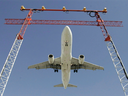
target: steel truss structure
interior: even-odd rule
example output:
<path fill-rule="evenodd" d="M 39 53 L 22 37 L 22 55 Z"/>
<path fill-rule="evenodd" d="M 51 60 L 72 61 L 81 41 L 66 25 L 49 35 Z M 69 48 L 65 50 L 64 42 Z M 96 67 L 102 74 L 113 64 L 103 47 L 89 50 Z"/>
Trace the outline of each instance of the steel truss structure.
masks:
<path fill-rule="evenodd" d="M 107 47 L 108 50 L 110 55 L 116 71 L 122 87 L 124 92 L 125 96 L 128 96 L 128 75 L 123 63 L 116 48 L 112 39 L 110 35 L 109 35 L 107 30 L 105 26 L 103 21 L 98 13 L 96 13 L 97 22 L 98 21 L 102 23 L 102 24 L 101 26 L 99 22 L 99 26 L 100 26 L 102 32 L 105 39 L 105 40 Z"/>
<path fill-rule="evenodd" d="M 115 68 L 119 79 L 124 92 L 125 96 L 128 96 L 128 76 L 125 68 L 122 61 L 116 48 L 112 40 L 112 37 L 110 42 L 106 42 L 107 47 L 110 55 Z"/>
<path fill-rule="evenodd" d="M 103 11 L 93 10 L 86 10 L 86 7 L 83 8 L 83 10 L 68 10 L 64 7 L 61 9 L 45 9 L 44 5 L 43 7 L 42 5 L 42 9 L 25 9 L 22 5 L 20 10 L 23 11 L 28 10 L 29 12 L 26 18 L 24 19 L 5 19 L 5 24 L 10 24 L 14 25 L 14 24 L 18 25 L 22 25 L 20 32 L 18 33 L 11 49 L 7 58 L 0 74 L 0 96 L 4 96 L 3 95 L 5 89 L 10 75 L 16 59 L 20 48 L 23 41 L 23 37 L 25 33 L 27 26 L 31 24 L 39 24 L 56 25 L 83 25 L 96 26 L 100 26 L 100 28 L 102 32 L 105 39 L 106 44 L 112 60 L 117 73 L 121 84 L 124 92 L 125 96 L 128 96 L 128 77 L 127 72 L 120 57 L 116 48 L 114 44 L 110 35 L 109 35 L 105 26 L 118 27 L 122 27 L 122 21 L 103 21 L 100 16 L 98 12 L 107 13 L 107 9 L 105 7 Z M 67 20 L 32 20 L 31 17 L 33 13 L 34 10 L 34 12 L 41 11 L 52 11 L 73 12 L 89 12 L 89 16 L 91 17 L 96 17 L 96 21 L 85 21 Z M 93 16 L 91 14 L 92 12 L 96 14 Z"/>
<path fill-rule="evenodd" d="M 99 24 L 99 22 L 95 21 L 84 21 L 70 20 L 30 20 L 30 24 L 38 24 L 53 25 L 81 25 L 94 26 L 98 26 Z M 5 24 L 10 25 L 10 24 L 13 25 L 22 25 L 25 19 L 5 19 Z M 122 21 L 104 21 L 104 25 L 110 27 L 122 27 Z M 100 26 L 102 24 L 100 21 Z"/>
<path fill-rule="evenodd" d="M 10 75 L 15 62 L 17 56 L 21 45 L 23 40 L 17 40 L 17 36 L 10 51 L 4 65 L 1 72 L 0 77 L 0 92 L 1 96 L 3 96 L 4 91 L 8 81 Z"/>
<path fill-rule="evenodd" d="M 4 92 L 5 89 L 10 76 L 12 70 L 16 59 L 22 43 L 23 41 L 23 39 L 24 33 L 29 23 L 29 19 L 30 21 L 32 14 L 32 12 L 31 9 L 27 16 L 22 26 L 20 31 L 17 35 L 10 51 L 8 55 L 4 65 L 0 74 L 0 96 L 3 96 Z"/>

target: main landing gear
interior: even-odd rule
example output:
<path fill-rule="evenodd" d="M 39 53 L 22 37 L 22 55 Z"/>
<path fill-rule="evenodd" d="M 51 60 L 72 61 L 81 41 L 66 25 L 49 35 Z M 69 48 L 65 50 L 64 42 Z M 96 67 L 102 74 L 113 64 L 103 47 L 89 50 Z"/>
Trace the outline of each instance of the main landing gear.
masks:
<path fill-rule="evenodd" d="M 77 74 L 78 70 L 76 69 L 75 68 L 74 73 L 76 72 Z"/>
<path fill-rule="evenodd" d="M 55 71 L 54 69 L 54 72 L 58 72 L 57 68 Z"/>

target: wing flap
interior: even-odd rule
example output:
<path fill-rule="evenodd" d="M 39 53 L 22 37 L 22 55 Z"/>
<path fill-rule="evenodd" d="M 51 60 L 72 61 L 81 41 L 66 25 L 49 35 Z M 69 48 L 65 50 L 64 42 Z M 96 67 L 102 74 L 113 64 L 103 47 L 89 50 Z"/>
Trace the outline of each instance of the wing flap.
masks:
<path fill-rule="evenodd" d="M 49 68 L 56 69 L 61 69 L 61 64 L 60 66 L 61 60 L 60 56 L 59 58 L 55 58 L 54 61 L 54 63 L 53 64 L 49 64 L 49 62 L 48 61 L 37 64 L 29 66 L 28 69 L 36 68 L 37 69 L 45 69 Z"/>
<path fill-rule="evenodd" d="M 44 62 L 37 64 L 29 66 L 28 69 L 36 68 L 37 69 L 46 69 L 48 64 L 49 64 L 47 60 L 46 62 Z"/>
<path fill-rule="evenodd" d="M 96 65 L 88 62 L 84 62 L 83 64 L 79 64 L 78 60 L 79 61 L 78 59 L 73 57 L 71 62 L 72 64 L 71 69 L 88 69 L 93 70 L 100 69 L 98 70 L 103 70 L 105 69 L 101 66 Z"/>
<path fill-rule="evenodd" d="M 94 70 L 99 69 L 100 70 L 104 70 L 104 68 L 100 66 L 87 62 L 84 62 L 83 66 L 87 69 Z"/>

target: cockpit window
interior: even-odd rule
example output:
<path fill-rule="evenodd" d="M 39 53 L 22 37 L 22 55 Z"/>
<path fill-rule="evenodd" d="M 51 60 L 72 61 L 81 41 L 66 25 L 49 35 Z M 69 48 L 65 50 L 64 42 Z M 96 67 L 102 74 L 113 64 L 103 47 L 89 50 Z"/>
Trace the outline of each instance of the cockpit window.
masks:
<path fill-rule="evenodd" d="M 68 42 L 66 40 L 65 45 L 66 46 L 68 46 Z"/>

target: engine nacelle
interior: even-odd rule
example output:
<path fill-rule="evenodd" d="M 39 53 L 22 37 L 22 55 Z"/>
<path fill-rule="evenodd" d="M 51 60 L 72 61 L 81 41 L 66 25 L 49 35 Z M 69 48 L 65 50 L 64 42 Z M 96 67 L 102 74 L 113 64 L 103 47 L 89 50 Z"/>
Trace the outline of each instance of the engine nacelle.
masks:
<path fill-rule="evenodd" d="M 49 56 L 48 54 L 48 60 L 49 64 L 53 64 L 54 62 L 54 55 L 50 54 Z"/>
<path fill-rule="evenodd" d="M 80 55 L 79 58 L 79 64 L 83 64 L 84 62 L 85 56 L 84 55 Z"/>

